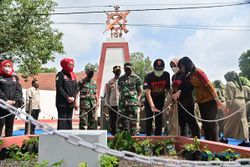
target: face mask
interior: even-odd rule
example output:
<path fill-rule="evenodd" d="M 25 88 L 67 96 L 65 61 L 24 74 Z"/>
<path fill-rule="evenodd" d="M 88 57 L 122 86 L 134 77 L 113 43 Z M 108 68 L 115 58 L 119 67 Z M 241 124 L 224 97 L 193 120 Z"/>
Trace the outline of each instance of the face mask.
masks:
<path fill-rule="evenodd" d="M 39 84 L 37 83 L 35 83 L 34 86 L 36 89 L 39 88 Z"/>
<path fill-rule="evenodd" d="M 174 73 L 176 74 L 179 70 L 179 68 L 177 67 L 173 67 L 171 68 Z"/>
<path fill-rule="evenodd" d="M 90 80 L 94 75 L 94 71 L 91 71 L 87 73 L 87 76 Z"/>
<path fill-rule="evenodd" d="M 4 67 L 3 69 L 5 73 L 9 74 L 10 72 L 11 74 L 12 68 L 10 67 Z"/>
<path fill-rule="evenodd" d="M 154 72 L 155 76 L 160 77 L 163 73 L 165 71 L 160 71 L 154 70 Z"/>
<path fill-rule="evenodd" d="M 125 68 L 125 70 L 124 70 L 126 75 L 129 76 L 131 75 L 132 71 L 130 68 Z"/>
<path fill-rule="evenodd" d="M 121 73 L 121 71 L 119 70 L 115 70 L 117 71 L 114 71 L 115 76 L 119 77 Z"/>

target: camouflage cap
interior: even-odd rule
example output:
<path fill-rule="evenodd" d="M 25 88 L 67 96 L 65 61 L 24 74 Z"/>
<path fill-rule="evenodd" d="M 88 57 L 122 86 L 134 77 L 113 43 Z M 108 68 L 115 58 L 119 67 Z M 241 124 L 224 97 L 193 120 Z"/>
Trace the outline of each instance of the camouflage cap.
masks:
<path fill-rule="evenodd" d="M 93 71 L 96 72 L 98 68 L 99 67 L 95 65 L 88 63 L 90 64 L 85 65 L 85 69 L 84 70 L 85 72 L 89 71 Z"/>

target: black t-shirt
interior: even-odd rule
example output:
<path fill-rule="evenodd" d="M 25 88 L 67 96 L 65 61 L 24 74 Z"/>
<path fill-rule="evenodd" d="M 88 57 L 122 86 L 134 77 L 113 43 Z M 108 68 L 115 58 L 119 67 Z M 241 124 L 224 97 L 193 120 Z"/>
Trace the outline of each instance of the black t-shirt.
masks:
<path fill-rule="evenodd" d="M 170 76 L 168 72 L 164 71 L 162 75 L 159 77 L 155 76 L 154 72 L 151 72 L 149 73 L 145 76 L 143 88 L 146 90 L 146 89 L 150 89 L 151 90 L 151 94 L 153 101 L 155 105 L 164 103 L 165 98 L 166 94 L 166 91 L 170 89 Z M 148 105 L 148 102 L 146 97 L 145 100 L 145 105 Z"/>
<path fill-rule="evenodd" d="M 193 89 L 194 89 L 188 78 L 186 77 L 185 73 L 179 72 L 177 74 L 173 75 L 172 80 L 172 86 L 173 92 L 175 92 L 179 90 L 181 90 L 181 92 L 180 96 L 179 101 L 183 106 L 188 107 L 193 106 L 194 104 L 194 99 L 192 93 Z"/>

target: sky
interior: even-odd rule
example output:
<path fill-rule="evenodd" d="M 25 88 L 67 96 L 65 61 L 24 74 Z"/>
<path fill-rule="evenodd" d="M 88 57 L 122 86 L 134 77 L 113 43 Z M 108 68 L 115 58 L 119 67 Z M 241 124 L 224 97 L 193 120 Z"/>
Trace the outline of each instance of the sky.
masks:
<path fill-rule="evenodd" d="M 236 31 L 193 29 L 161 28 L 127 26 L 129 32 L 123 35 L 129 45 L 130 53 L 137 52 L 143 52 L 145 56 L 149 56 L 152 61 L 158 58 L 162 58 L 165 62 L 166 66 L 166 70 L 172 74 L 168 63 L 174 58 L 180 58 L 186 56 L 190 57 L 193 61 L 195 65 L 205 71 L 211 81 L 218 79 L 225 81 L 223 76 L 226 72 L 234 70 L 239 71 L 238 60 L 241 54 L 250 48 L 250 31 Z M 103 13 L 99 14 L 71 15 L 53 15 L 51 19 L 55 23 L 51 26 L 64 34 L 62 40 L 66 54 L 56 56 L 55 62 L 49 63 L 49 66 L 53 66 L 60 70 L 59 62 L 64 57 L 70 57 L 75 59 L 75 71 L 82 71 L 86 63 L 98 63 L 100 56 L 102 43 L 109 37 L 109 32 L 103 33 L 105 29 L 105 25 L 98 25 L 60 24 L 57 23 L 61 22 L 95 22 L 106 23 L 106 15 Z M 228 29 L 246 29 L 250 30 L 250 4 L 246 5 L 230 7 L 206 9 L 186 10 L 151 11 L 143 12 L 132 12 L 127 16 L 128 24 L 154 24 L 177 25 L 195 25 L 218 26 L 233 26 Z M 157 8 L 187 6 L 187 3 L 193 6 L 203 4 L 211 5 L 223 3 L 242 2 L 238 0 L 208 0 L 204 1 L 192 0 L 160 0 L 156 1 L 146 0 L 118 0 L 114 1 L 102 0 L 57 0 L 57 7 L 55 12 L 90 11 L 97 11 L 111 10 L 114 9 L 110 7 L 86 8 L 79 8 L 75 9 L 69 8 L 61 8 L 59 7 L 86 6 L 92 6 L 121 5 L 121 10 L 132 9 Z M 236 27 L 234 26 L 249 26 L 247 27 Z M 170 5 L 160 5 L 158 4 L 172 4 Z"/>

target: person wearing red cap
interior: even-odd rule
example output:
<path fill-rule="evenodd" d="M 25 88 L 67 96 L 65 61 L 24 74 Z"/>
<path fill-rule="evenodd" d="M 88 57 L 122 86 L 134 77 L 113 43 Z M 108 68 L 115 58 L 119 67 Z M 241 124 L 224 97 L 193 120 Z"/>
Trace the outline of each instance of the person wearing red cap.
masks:
<path fill-rule="evenodd" d="M 72 129 L 72 119 L 73 109 L 79 110 L 78 109 L 79 105 L 77 100 L 78 98 L 78 85 L 76 79 L 76 77 L 73 71 L 74 67 L 74 60 L 70 58 L 63 58 L 60 63 L 62 68 L 62 70 L 57 74 L 56 79 L 56 105 L 58 113 L 58 124 L 57 129 Z"/>
<path fill-rule="evenodd" d="M 13 64 L 10 60 L 5 60 L 0 63 L 0 99 L 4 100 L 9 104 L 15 107 L 21 107 L 24 103 L 22 99 L 22 88 L 20 84 L 19 85 L 19 80 L 18 76 L 14 73 Z M 10 115 L 6 117 L 1 119 L 0 120 L 0 137 L 1 135 L 2 131 L 4 124 L 5 126 L 5 137 L 13 136 L 12 135 L 13 131 L 13 127 L 15 115 Z M 0 108 L 0 117 L 2 117 L 8 115 L 9 113 L 7 110 Z"/>
<path fill-rule="evenodd" d="M 161 59 L 156 59 L 153 65 L 154 69 L 154 71 L 147 74 L 146 75 L 144 81 L 143 87 L 146 93 L 145 105 L 145 109 L 146 117 L 152 117 L 152 116 L 157 114 L 163 109 L 166 96 L 168 90 L 169 92 L 170 88 L 170 75 L 168 72 L 164 71 L 165 65 L 164 61 Z M 154 134 L 159 137 L 162 133 L 162 114 L 160 114 L 155 117 L 155 132 Z M 150 119 L 146 120 L 146 135 L 149 136 L 151 135 L 152 127 L 152 123 L 153 119 Z"/>

